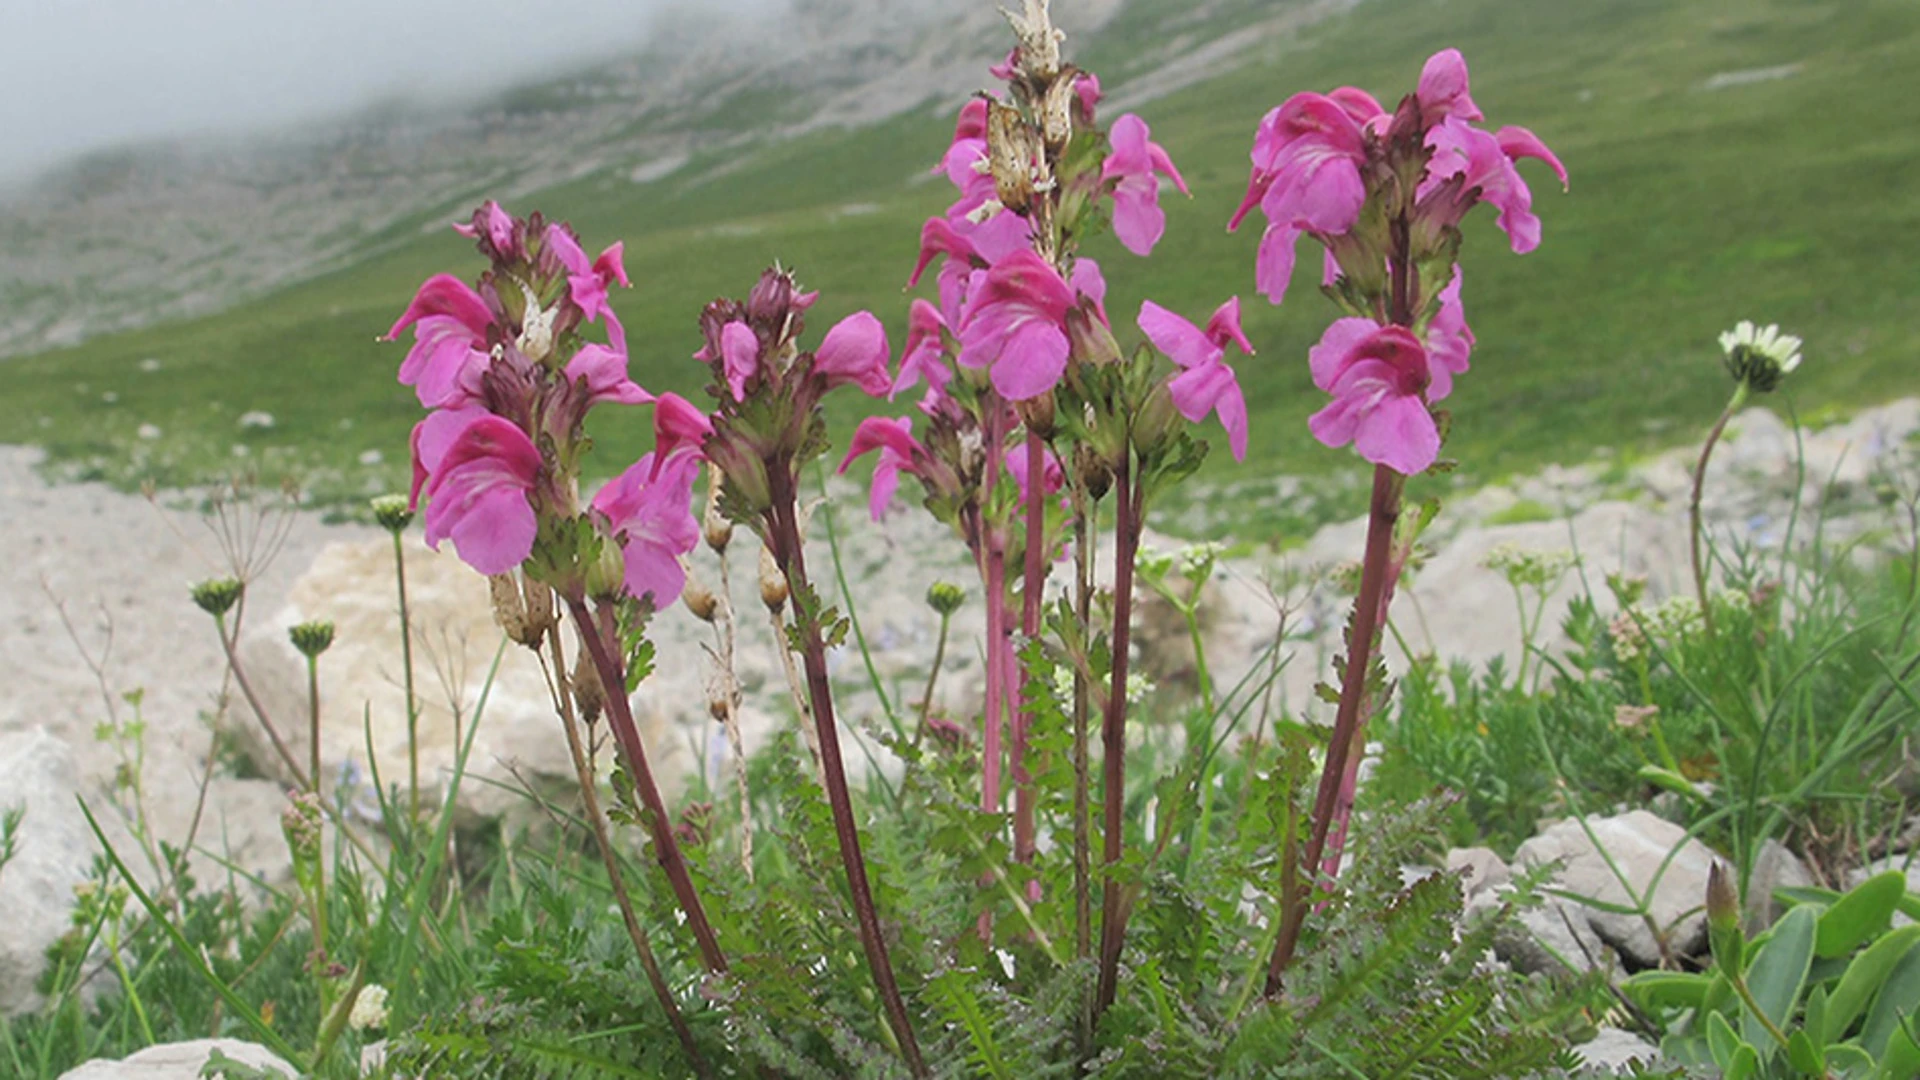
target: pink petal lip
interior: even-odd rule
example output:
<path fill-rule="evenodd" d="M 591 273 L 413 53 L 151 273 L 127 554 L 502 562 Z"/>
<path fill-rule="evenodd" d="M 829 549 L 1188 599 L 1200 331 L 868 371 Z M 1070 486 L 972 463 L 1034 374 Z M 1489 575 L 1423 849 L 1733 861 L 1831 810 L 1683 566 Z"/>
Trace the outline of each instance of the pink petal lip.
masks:
<path fill-rule="evenodd" d="M 507 420 L 477 409 L 463 414 L 437 414 L 447 417 L 429 426 L 432 416 L 415 428 L 416 498 L 422 472 L 426 473 L 426 540 L 435 548 L 442 539 L 452 539 L 462 559 L 484 574 L 503 573 L 520 564 L 531 551 L 537 524 L 528 494 L 536 484 L 542 464 L 540 453 L 523 431 Z"/>
<path fill-rule="evenodd" d="M 760 346 L 756 335 L 744 322 L 732 321 L 722 329 L 722 348 L 724 372 L 728 386 L 736 401 L 744 401 L 745 385 L 758 371 Z"/>
<path fill-rule="evenodd" d="M 871 396 L 885 396 L 893 385 L 889 374 L 890 348 L 884 328 L 877 317 L 866 311 L 859 311 L 845 318 L 830 329 L 815 353 L 814 370 L 826 376 L 830 385 L 852 383 Z"/>
<path fill-rule="evenodd" d="M 429 278 L 420 288 L 404 313 L 384 335 L 386 340 L 394 340 L 403 329 L 425 317 L 433 315 L 449 316 L 479 336 L 484 336 L 486 329 L 493 321 L 492 314 L 478 294 L 464 282 L 450 274 L 442 273 Z"/>

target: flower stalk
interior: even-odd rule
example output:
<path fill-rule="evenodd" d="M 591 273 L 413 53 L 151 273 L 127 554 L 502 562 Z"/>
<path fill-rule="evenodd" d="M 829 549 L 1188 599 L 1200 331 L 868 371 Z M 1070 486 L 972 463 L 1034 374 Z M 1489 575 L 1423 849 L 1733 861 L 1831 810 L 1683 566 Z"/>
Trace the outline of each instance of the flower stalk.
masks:
<path fill-rule="evenodd" d="M 623 663 L 613 650 L 607 628 L 591 614 L 582 595 L 576 594 L 565 596 L 568 611 L 604 688 L 609 723 L 624 762 L 658 861 L 692 932 L 705 966 L 714 973 L 726 973 L 728 965 L 690 875 L 686 859 L 673 832 L 670 815 L 659 791 L 632 716 Z"/>
<path fill-rule="evenodd" d="M 836 727 L 817 604 L 808 579 L 797 518 L 796 499 L 791 472 L 785 469 L 769 470 L 769 505 L 764 513 L 769 548 L 786 577 L 793 602 L 795 635 L 802 658 L 830 809 L 865 955 L 886 1015 L 910 1072 L 916 1077 L 930 1076 L 923 1059 L 889 958 L 862 853 Z"/>
<path fill-rule="evenodd" d="M 1123 816 L 1125 797 L 1125 730 L 1134 566 L 1138 551 L 1142 503 L 1132 482 L 1130 454 L 1123 454 L 1114 471 L 1114 490 L 1116 495 L 1114 608 L 1111 638 L 1111 679 L 1102 723 L 1103 767 L 1103 870 L 1101 940 L 1094 1014 L 1096 1020 L 1115 1000 L 1119 959 L 1123 944 L 1126 915 L 1120 883 L 1116 875 L 1123 850 Z"/>
<path fill-rule="evenodd" d="M 1731 419 L 1744 404 L 1749 392 L 1749 383 L 1740 381 L 1726 406 L 1706 436 L 1693 473 L 1689 504 L 1690 564 L 1706 637 L 1711 641 L 1715 635 L 1713 608 L 1708 587 L 1708 567 L 1706 563 L 1702 509 L 1705 479 L 1712 453 Z"/>

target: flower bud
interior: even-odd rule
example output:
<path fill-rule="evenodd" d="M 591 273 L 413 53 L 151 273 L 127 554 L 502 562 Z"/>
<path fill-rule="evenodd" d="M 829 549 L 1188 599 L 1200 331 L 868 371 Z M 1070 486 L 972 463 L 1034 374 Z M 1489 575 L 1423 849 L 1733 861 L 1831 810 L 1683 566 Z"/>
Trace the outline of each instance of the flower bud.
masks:
<path fill-rule="evenodd" d="M 492 609 L 495 622 L 514 642 L 525 645 L 538 640 L 529 634 L 529 621 L 522 592 L 513 574 L 509 572 L 489 576 L 488 581 Z"/>
<path fill-rule="evenodd" d="M 291 642 L 300 653 L 310 660 L 316 659 L 330 647 L 334 639 L 335 627 L 332 622 L 323 620 L 313 620 L 294 625 L 288 631 Z"/>
<path fill-rule="evenodd" d="M 988 161 L 998 200 L 1006 210 L 1018 213 L 1026 209 L 1034 192 L 1034 163 L 1039 157 L 1037 140 L 1016 109 L 997 102 L 990 102 L 988 121 Z"/>
<path fill-rule="evenodd" d="M 724 554 L 732 536 L 733 524 L 722 512 L 719 502 L 722 480 L 719 470 L 709 470 L 709 488 L 702 521 L 703 537 L 709 548 L 718 554 Z"/>
<path fill-rule="evenodd" d="M 928 588 L 926 599 L 930 607 L 943 617 L 952 616 L 965 602 L 965 592 L 959 585 L 944 581 L 938 581 Z"/>
<path fill-rule="evenodd" d="M 1074 468 L 1078 480 L 1090 498 L 1096 501 L 1104 497 L 1111 485 L 1112 473 L 1101 454 L 1090 445 L 1082 443 L 1074 447 Z"/>
<path fill-rule="evenodd" d="M 1016 411 L 1029 430 L 1043 440 L 1050 440 L 1056 432 L 1056 422 L 1054 398 L 1052 392 L 1045 392 L 1033 397 L 1015 402 Z"/>
<path fill-rule="evenodd" d="M 387 494 L 370 499 L 370 504 L 376 523 L 391 533 L 399 534 L 413 521 L 414 513 L 409 507 L 407 497 L 395 494 Z"/>
<path fill-rule="evenodd" d="M 710 717 L 716 722 L 723 723 L 727 721 L 730 710 L 730 702 L 726 691 L 716 684 L 708 687 L 708 708 Z"/>
<path fill-rule="evenodd" d="M 585 723 L 591 726 L 602 714 L 606 704 L 605 688 L 590 655 L 583 649 L 577 654 L 570 680 L 570 687 L 579 717 Z"/>
<path fill-rule="evenodd" d="M 1711 865 L 1706 892 L 1706 907 L 1711 951 L 1716 965 L 1730 979 L 1741 978 L 1743 964 L 1744 936 L 1740 928 L 1740 902 L 1737 890 L 1726 867 L 1716 859 Z"/>
<path fill-rule="evenodd" d="M 1066 327 L 1070 345 L 1070 357 L 1077 363 L 1099 366 L 1117 364 L 1123 359 L 1123 353 L 1109 326 L 1099 318 L 1090 301 L 1068 311 L 1066 319 Z"/>
<path fill-rule="evenodd" d="M 587 568 L 585 587 L 589 595 L 597 599 L 614 599 L 621 595 L 625 587 L 625 559 L 621 548 L 617 543 L 607 542 L 601 546 L 599 556 Z"/>
<path fill-rule="evenodd" d="M 718 600 L 714 593 L 692 576 L 687 576 L 681 599 L 691 613 L 703 622 L 712 623 L 717 615 Z"/>
<path fill-rule="evenodd" d="M 763 546 L 760 553 L 759 570 L 759 583 L 761 599 L 769 611 L 777 613 L 782 610 L 788 597 L 788 584 L 785 576 L 776 562 L 770 549 Z"/>
<path fill-rule="evenodd" d="M 218 619 L 234 606 L 244 592 L 244 586 L 239 580 L 232 578 L 208 579 L 190 587 L 192 601 L 204 611 Z"/>

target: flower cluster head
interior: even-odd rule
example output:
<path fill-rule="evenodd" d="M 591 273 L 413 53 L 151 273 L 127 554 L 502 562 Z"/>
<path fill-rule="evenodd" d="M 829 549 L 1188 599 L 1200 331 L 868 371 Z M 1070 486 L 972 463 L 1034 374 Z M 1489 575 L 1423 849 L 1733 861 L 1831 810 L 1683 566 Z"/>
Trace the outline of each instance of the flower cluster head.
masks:
<path fill-rule="evenodd" d="M 1344 86 L 1328 94 L 1299 92 L 1267 114 L 1255 135 L 1247 194 L 1228 225 L 1232 231 L 1257 207 L 1267 221 L 1256 261 L 1256 285 L 1275 305 L 1283 301 L 1294 269 L 1296 243 L 1303 234 L 1319 241 L 1325 251 L 1322 288 L 1353 315 L 1334 324 L 1313 352 L 1315 384 L 1335 398 L 1309 425 L 1316 437 L 1329 446 L 1353 444 L 1364 458 L 1406 474 L 1423 471 L 1437 459 L 1441 434 L 1429 407 L 1449 395 L 1454 377 L 1466 371 L 1474 340 L 1460 303 L 1457 258 L 1461 220 L 1478 203 L 1493 205 L 1516 254 L 1536 248 L 1541 235 L 1530 190 L 1515 166 L 1522 157 L 1545 161 L 1564 186 L 1568 175 L 1556 156 L 1527 129 L 1507 126 L 1491 133 L 1474 125 L 1484 117 L 1469 93 L 1467 68 L 1459 52 L 1448 48 L 1428 59 L 1417 86 L 1390 114 L 1366 91 Z"/>
<path fill-rule="evenodd" d="M 617 242 L 590 259 L 569 226 L 534 215 L 516 219 L 491 200 L 455 229 L 473 240 L 490 265 L 474 285 L 446 273 L 430 278 L 385 336 L 390 340 L 411 328 L 414 341 L 398 373 L 430 413 L 412 431 L 413 485 L 404 511 L 426 504 L 422 516 L 429 545 L 451 540 L 462 559 L 485 575 L 504 575 L 524 566 L 546 584 L 577 593 L 598 550 L 611 544 L 624 558 L 626 594 L 664 607 L 679 595 L 677 583 L 668 591 L 690 520 L 690 473 L 698 467 L 699 432 L 680 399 L 659 400 L 654 423 L 664 445 L 609 487 L 615 491 L 583 514 L 577 491 L 587 412 L 600 404 L 655 404 L 657 399 L 629 378 L 626 333 L 608 301 L 611 288 L 630 284 Z M 383 524 L 405 526 L 401 507 L 387 507 Z M 586 329 L 603 326 L 605 341 L 588 338 Z"/>
<path fill-rule="evenodd" d="M 1751 321 L 1741 320 L 1733 330 L 1721 334 L 1719 340 L 1727 369 L 1736 382 L 1762 393 L 1774 391 L 1783 377 L 1796 369 L 1801 361 L 1802 339 L 1797 336 L 1781 334 L 1774 323 L 1758 329 Z"/>

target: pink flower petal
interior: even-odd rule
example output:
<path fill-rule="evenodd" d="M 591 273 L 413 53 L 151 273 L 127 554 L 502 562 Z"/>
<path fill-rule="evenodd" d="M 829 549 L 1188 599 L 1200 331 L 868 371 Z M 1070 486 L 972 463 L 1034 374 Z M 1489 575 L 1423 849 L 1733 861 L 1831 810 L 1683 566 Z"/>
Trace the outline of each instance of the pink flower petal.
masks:
<path fill-rule="evenodd" d="M 628 357 L 623 353 L 599 344 L 587 344 L 565 366 L 566 379 L 573 382 L 585 381 L 590 405 L 605 402 L 635 405 L 652 402 L 654 397 L 630 379 Z"/>
<path fill-rule="evenodd" d="M 1430 125 L 1447 116 L 1469 121 L 1481 120 L 1483 115 L 1469 95 L 1469 78 L 1466 63 L 1458 50 L 1449 48 L 1436 53 L 1426 62 L 1418 83 L 1417 96 L 1426 123 Z"/>
<path fill-rule="evenodd" d="M 760 344 L 753 331 L 745 323 L 736 320 L 727 324 L 722 331 L 722 348 L 724 372 L 729 389 L 737 401 L 744 401 L 746 383 L 758 372 Z"/>
<path fill-rule="evenodd" d="M 814 354 L 814 372 L 825 376 L 828 387 L 851 383 L 873 397 L 885 396 L 893 384 L 889 373 L 890 349 L 883 326 L 871 312 L 859 311 L 842 320 L 831 328 Z"/>
<path fill-rule="evenodd" d="M 1567 170 L 1554 153 L 1529 129 L 1512 125 L 1503 127 L 1496 133 L 1495 138 L 1502 151 L 1512 160 L 1517 161 L 1524 157 L 1536 158 L 1548 164 L 1562 184 L 1564 191 L 1569 185 Z"/>

